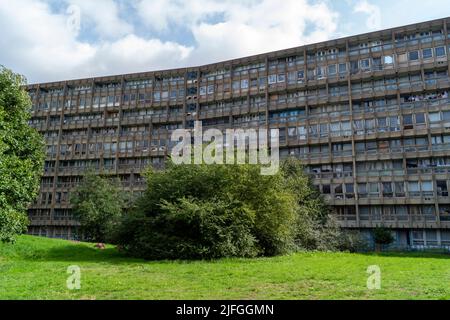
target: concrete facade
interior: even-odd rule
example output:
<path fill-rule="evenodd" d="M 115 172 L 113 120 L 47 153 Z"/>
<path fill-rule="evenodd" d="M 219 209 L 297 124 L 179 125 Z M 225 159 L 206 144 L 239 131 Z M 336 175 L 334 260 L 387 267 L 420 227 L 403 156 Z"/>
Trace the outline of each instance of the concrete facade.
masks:
<path fill-rule="evenodd" d="M 33 101 L 33 116 L 30 123 L 45 136 L 47 143 L 47 157 L 39 198 L 29 208 L 31 234 L 73 239 L 77 224 L 71 215 L 68 197 L 88 165 L 100 172 L 120 177 L 125 192 L 140 193 L 145 186 L 140 173 L 147 165 L 162 167 L 172 145 L 169 140 L 171 131 L 178 128 L 192 128 L 194 121 L 201 120 L 204 128 L 280 128 L 281 157 L 294 156 L 303 160 L 318 187 L 332 205 L 340 222 L 347 228 L 368 230 L 380 224 L 395 230 L 398 245 L 423 246 L 450 246 L 450 101 L 449 96 L 450 18 L 446 18 L 382 31 L 197 67 L 30 85 L 27 89 Z"/>

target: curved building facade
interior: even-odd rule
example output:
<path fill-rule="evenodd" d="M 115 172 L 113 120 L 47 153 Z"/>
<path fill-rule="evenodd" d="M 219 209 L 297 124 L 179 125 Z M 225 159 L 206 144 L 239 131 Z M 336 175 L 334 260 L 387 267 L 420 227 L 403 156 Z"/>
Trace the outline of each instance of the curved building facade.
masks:
<path fill-rule="evenodd" d="M 315 183 L 331 204 L 338 219 L 344 227 L 369 231 L 380 224 L 393 229 L 398 246 L 450 246 L 450 82 L 449 78 L 450 18 L 386 30 L 197 67 L 29 85 L 27 89 L 33 101 L 32 125 L 46 137 L 47 156 L 39 197 L 29 208 L 30 234 L 63 238 L 75 238 L 77 223 L 70 214 L 69 193 L 79 182 L 86 167 L 93 167 L 101 173 L 120 177 L 125 192 L 141 193 L 145 185 L 140 173 L 147 165 L 162 167 L 171 147 L 170 137 L 172 130 L 193 127 L 195 121 L 202 121 L 203 128 L 278 128 L 280 133 L 280 157 L 295 156 L 304 162 Z"/>

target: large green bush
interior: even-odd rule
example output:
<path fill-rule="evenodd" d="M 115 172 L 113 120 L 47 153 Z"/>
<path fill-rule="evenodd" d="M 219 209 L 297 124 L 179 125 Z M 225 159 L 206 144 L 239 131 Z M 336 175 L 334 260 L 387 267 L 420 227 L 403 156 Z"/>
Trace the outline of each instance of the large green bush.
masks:
<path fill-rule="evenodd" d="M 279 173 L 272 176 L 262 176 L 259 165 L 176 165 L 169 163 L 167 169 L 163 171 L 148 170 L 146 177 L 148 188 L 136 204 L 135 210 L 125 216 L 115 233 L 114 240 L 124 250 L 133 255 L 150 259 L 194 259 L 207 258 L 269 256 L 287 253 L 300 248 L 307 249 L 319 249 L 327 245 L 318 243 L 317 237 L 321 237 L 328 228 L 328 207 L 303 171 L 298 160 L 290 160 L 284 163 Z M 318 226 L 321 230 L 311 230 Z"/>

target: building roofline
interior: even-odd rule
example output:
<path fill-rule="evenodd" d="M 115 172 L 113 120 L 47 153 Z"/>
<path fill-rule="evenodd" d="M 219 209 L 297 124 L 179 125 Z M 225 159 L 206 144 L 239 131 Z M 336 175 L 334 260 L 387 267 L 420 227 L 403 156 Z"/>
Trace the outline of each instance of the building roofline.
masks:
<path fill-rule="evenodd" d="M 256 62 L 262 58 L 276 58 L 290 53 L 295 54 L 302 50 L 317 49 L 321 47 L 326 47 L 332 44 L 341 44 L 353 39 L 368 38 L 377 35 L 381 35 L 388 32 L 391 33 L 397 31 L 407 31 L 408 29 L 422 27 L 439 23 L 450 22 L 450 17 L 444 17 L 442 18 L 405 25 L 354 35 L 319 42 L 273 51 L 237 58 L 225 60 L 203 65 L 148 71 L 137 72 L 133 73 L 108 75 L 96 77 L 90 77 L 56 81 L 38 83 L 32 83 L 25 86 L 29 89 L 34 88 L 39 85 L 45 87 L 53 87 L 68 83 L 87 82 L 101 82 L 117 80 L 120 78 L 134 78 L 138 79 L 142 77 L 163 74 L 167 74 L 171 73 L 175 74 L 184 73 L 187 71 L 193 71 L 199 69 L 207 69 L 211 67 L 220 65 L 227 66 L 231 66 L 246 63 Z"/>

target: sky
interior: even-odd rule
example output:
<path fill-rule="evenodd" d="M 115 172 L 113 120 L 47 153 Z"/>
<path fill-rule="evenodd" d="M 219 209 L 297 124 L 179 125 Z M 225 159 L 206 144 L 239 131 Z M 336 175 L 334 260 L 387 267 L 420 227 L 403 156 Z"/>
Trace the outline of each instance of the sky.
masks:
<path fill-rule="evenodd" d="M 46 82 L 184 67 L 196 66 L 318 42 L 366 32 L 450 16 L 450 1 L 446 0 L 247 0 L 29 0 L 0 0 L 0 64 L 26 76 L 29 83 Z"/>

